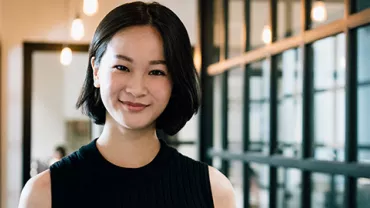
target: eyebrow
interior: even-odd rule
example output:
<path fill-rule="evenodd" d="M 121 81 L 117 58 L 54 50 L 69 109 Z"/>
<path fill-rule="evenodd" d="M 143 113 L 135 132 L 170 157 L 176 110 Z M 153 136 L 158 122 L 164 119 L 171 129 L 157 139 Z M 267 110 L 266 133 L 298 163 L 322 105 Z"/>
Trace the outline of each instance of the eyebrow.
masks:
<path fill-rule="evenodd" d="M 114 56 L 118 59 L 124 60 L 132 63 L 133 61 L 133 59 L 127 56 L 119 54 L 117 54 Z M 148 63 L 151 65 L 166 65 L 166 62 L 163 60 L 153 60 Z"/>

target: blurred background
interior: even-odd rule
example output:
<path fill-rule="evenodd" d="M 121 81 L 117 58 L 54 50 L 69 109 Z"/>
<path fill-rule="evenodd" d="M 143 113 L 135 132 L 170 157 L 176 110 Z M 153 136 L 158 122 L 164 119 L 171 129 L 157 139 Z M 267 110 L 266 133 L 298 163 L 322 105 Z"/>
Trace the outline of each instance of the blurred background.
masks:
<path fill-rule="evenodd" d="M 370 56 L 370 0 L 157 0 L 177 13 L 187 29 L 193 49 L 194 62 L 200 75 L 203 94 L 202 106 L 199 113 L 192 118 L 178 134 L 171 136 L 158 132 L 159 136 L 181 152 L 191 158 L 205 162 L 217 168 L 229 178 L 235 189 L 238 208 L 256 207 L 263 208 L 337 208 L 370 207 L 370 201 Z M 102 18 L 116 6 L 132 1 L 116 0 L 0 0 L 0 76 L 1 80 L 0 167 L 0 208 L 16 208 L 21 190 L 28 179 L 48 168 L 51 164 L 99 136 L 103 126 L 96 125 L 74 107 L 82 85 L 88 62 L 88 48 L 95 29 Z"/>

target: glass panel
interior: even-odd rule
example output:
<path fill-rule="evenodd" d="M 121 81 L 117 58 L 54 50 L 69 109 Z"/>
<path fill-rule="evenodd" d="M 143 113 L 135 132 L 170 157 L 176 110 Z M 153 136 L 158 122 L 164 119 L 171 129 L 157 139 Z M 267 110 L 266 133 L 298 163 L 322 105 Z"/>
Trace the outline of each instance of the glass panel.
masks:
<path fill-rule="evenodd" d="M 235 153 L 243 153 L 243 141 L 242 137 L 243 119 L 243 85 L 244 69 L 240 68 L 236 68 L 238 69 L 233 69 L 229 71 L 228 82 L 228 106 L 228 134 L 229 150 Z"/>
<path fill-rule="evenodd" d="M 370 1 L 368 0 L 356 0 L 356 12 L 358 12 L 368 8 L 370 8 Z"/>
<path fill-rule="evenodd" d="M 198 160 L 198 156 L 197 145 L 193 144 L 181 144 L 176 147 L 176 148 L 180 153 L 195 160 Z"/>
<path fill-rule="evenodd" d="M 368 124 L 370 123 L 370 112 L 369 108 L 370 104 L 370 67 L 369 69 L 370 61 L 368 55 L 370 52 L 370 42 L 369 38 L 370 32 L 370 25 L 360 28 L 357 31 L 358 42 L 357 43 L 357 55 L 358 77 L 358 101 L 357 105 L 358 113 L 358 149 L 359 147 L 358 156 L 358 160 L 362 162 L 370 162 L 370 129 Z"/>
<path fill-rule="evenodd" d="M 253 0 L 251 0 L 251 8 L 250 6 L 251 12 L 251 48 L 254 49 L 265 45 L 262 38 L 263 34 L 264 28 L 267 29 L 264 31 L 268 31 L 268 27 L 264 27 L 269 24 L 269 1 Z"/>
<path fill-rule="evenodd" d="M 357 39 L 358 37 L 357 45 L 358 49 L 357 54 L 358 77 L 358 82 L 361 83 L 367 82 L 368 84 L 370 81 L 370 67 L 369 69 L 370 60 L 368 55 L 370 51 L 370 38 L 369 40 L 370 34 L 370 25 L 368 25 L 368 26 L 360 28 L 357 31 Z"/>
<path fill-rule="evenodd" d="M 313 61 L 314 71 L 314 129 L 315 143 L 314 147 L 315 151 L 315 158 L 326 160 L 344 160 L 345 128 L 345 75 L 344 50 L 345 38 L 343 34 L 339 34 L 339 35 L 321 40 L 318 41 L 313 44 L 314 62 Z"/>
<path fill-rule="evenodd" d="M 344 207 L 344 177 L 337 175 L 330 175 L 318 173 L 314 173 L 312 176 L 312 180 L 313 186 L 311 200 L 312 208 L 340 208 Z"/>
<path fill-rule="evenodd" d="M 235 192 L 236 204 L 238 208 L 243 208 L 243 178 L 244 180 L 243 173 L 243 163 L 240 161 L 230 161 L 229 179 L 231 183 L 233 186 Z"/>
<path fill-rule="evenodd" d="M 299 34 L 301 31 L 301 20 L 300 22 L 301 14 L 301 6 L 300 1 L 284 0 L 278 0 L 278 26 L 277 30 L 278 34 L 278 39 L 281 39 Z"/>
<path fill-rule="evenodd" d="M 213 116 L 213 144 L 213 148 L 216 150 L 222 150 L 221 126 L 222 124 L 221 112 L 222 108 L 221 106 L 222 96 L 222 79 L 221 75 L 217 75 L 219 76 L 214 76 L 214 81 L 213 86 L 214 84 L 213 91 L 214 89 Z M 214 157 L 213 160 L 213 166 L 218 169 L 222 168 L 221 167 L 221 159 L 218 157 Z"/>
<path fill-rule="evenodd" d="M 268 153 L 269 147 L 269 97 L 269 71 L 268 62 L 265 60 L 251 64 L 250 72 L 250 140 L 251 144 L 250 146 L 250 150 L 260 152 Z"/>
<path fill-rule="evenodd" d="M 285 156 L 297 157 L 300 149 L 302 138 L 302 69 L 300 63 L 300 49 L 291 49 L 278 56 L 278 68 L 279 72 L 278 85 L 278 144 L 279 148 Z"/>
<path fill-rule="evenodd" d="M 176 136 L 176 139 L 181 142 L 197 141 L 198 135 L 198 129 L 199 125 L 198 124 L 198 120 L 199 114 L 197 114 L 193 116 L 178 133 Z"/>
<path fill-rule="evenodd" d="M 250 194 L 250 207 L 266 208 L 269 207 L 269 167 L 270 166 L 252 163 L 250 164 L 251 168 L 251 173 Z"/>
<path fill-rule="evenodd" d="M 278 168 L 278 197 L 277 195 L 278 202 L 277 207 L 280 208 L 291 208 L 302 207 L 300 206 L 301 194 L 301 171 L 297 169 L 290 169 Z"/>
<path fill-rule="evenodd" d="M 359 178 L 357 181 L 357 208 L 368 208 L 370 203 L 370 179 L 368 178 Z"/>
<path fill-rule="evenodd" d="M 312 23 L 311 28 L 313 28 L 317 27 L 321 25 L 327 24 L 336 20 L 340 19 L 344 17 L 344 0 L 333 1 L 317 0 L 311 0 L 312 4 L 311 17 Z"/>
<path fill-rule="evenodd" d="M 361 163 L 362 162 L 370 163 L 370 130 L 369 126 L 370 120 L 370 112 L 369 108 L 370 104 L 370 84 L 366 84 L 368 85 L 359 85 L 358 88 L 358 150 L 359 148 L 358 155 L 358 159 Z"/>
<path fill-rule="evenodd" d="M 241 1 L 229 0 L 229 23 L 228 28 L 229 32 L 228 41 L 229 45 L 228 52 L 229 59 L 231 57 L 240 56 L 243 51 L 244 53 L 244 45 L 245 47 L 244 41 L 245 41 L 243 29 L 244 27 L 244 1 Z"/>

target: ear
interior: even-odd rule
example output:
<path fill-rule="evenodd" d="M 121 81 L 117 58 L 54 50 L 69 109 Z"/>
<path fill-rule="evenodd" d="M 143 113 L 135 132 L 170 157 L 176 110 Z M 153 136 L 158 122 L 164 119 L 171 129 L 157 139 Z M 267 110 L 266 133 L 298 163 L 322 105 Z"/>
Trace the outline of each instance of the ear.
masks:
<path fill-rule="evenodd" d="M 96 61 L 95 57 L 92 57 L 91 60 L 90 60 L 93 72 L 93 75 L 94 85 L 96 88 L 100 88 L 99 73 L 98 74 L 99 70 L 98 66 L 95 63 L 95 59 Z"/>

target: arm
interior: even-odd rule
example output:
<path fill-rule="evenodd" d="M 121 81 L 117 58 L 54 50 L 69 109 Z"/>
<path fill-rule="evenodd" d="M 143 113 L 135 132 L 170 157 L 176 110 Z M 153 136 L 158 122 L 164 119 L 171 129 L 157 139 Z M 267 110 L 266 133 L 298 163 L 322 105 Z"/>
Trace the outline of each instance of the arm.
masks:
<path fill-rule="evenodd" d="M 212 194 L 215 208 L 236 208 L 236 205 L 234 191 L 232 186 L 229 180 L 220 172 L 216 169 L 212 167 L 209 167 L 209 171 L 211 187 Z"/>
<path fill-rule="evenodd" d="M 47 170 L 30 179 L 26 184 L 22 191 L 18 208 L 51 208 L 51 191 L 50 172 L 51 171 Z"/>

